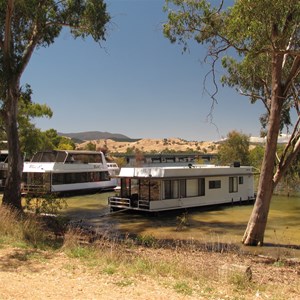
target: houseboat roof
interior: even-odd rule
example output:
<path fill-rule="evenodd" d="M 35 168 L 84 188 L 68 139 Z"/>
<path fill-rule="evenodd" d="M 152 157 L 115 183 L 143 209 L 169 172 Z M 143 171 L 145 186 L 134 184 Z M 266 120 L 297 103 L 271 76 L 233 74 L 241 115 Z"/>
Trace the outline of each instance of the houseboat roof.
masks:
<path fill-rule="evenodd" d="M 253 174 L 253 170 L 251 166 L 243 166 L 235 167 L 227 166 L 205 165 L 193 165 L 189 164 L 188 166 L 170 166 L 148 167 L 126 167 L 122 168 L 118 177 L 128 177 L 132 178 L 136 177 L 143 178 L 151 177 L 152 178 L 175 177 L 182 177 L 205 176 L 215 176 L 238 175 Z"/>
<path fill-rule="evenodd" d="M 70 162 L 72 162 L 72 157 L 74 156 L 97 157 L 103 156 L 103 153 L 100 151 L 95 151 L 75 150 L 47 150 L 43 151 L 40 151 L 34 154 L 31 160 L 31 162 L 67 162 L 67 159 L 70 159 Z M 86 163 L 89 162 L 87 159 Z M 97 162 L 95 161 L 90 161 L 93 162 Z"/>

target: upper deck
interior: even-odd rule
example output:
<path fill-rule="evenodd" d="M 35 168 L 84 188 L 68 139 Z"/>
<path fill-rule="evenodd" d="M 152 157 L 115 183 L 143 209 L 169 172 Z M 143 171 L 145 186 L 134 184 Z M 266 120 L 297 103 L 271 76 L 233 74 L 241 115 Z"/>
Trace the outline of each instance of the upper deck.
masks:
<path fill-rule="evenodd" d="M 107 165 L 106 160 L 102 152 L 94 151 L 87 151 L 65 150 L 51 150 L 49 151 L 45 151 L 37 152 L 33 157 L 30 162 L 25 162 L 24 165 L 23 172 L 48 172 L 53 171 L 68 172 L 89 171 L 97 169 L 103 169 L 107 170 Z"/>
<path fill-rule="evenodd" d="M 211 176 L 242 175 L 253 175 L 253 168 L 250 166 L 245 166 L 233 167 L 227 166 L 205 165 L 191 165 L 186 166 L 173 166 L 145 167 L 128 167 L 122 168 L 120 172 L 119 177 L 137 178 L 145 178 L 149 177 L 154 178 L 181 178 L 201 176 L 206 177 L 206 176 L 213 177 Z"/>

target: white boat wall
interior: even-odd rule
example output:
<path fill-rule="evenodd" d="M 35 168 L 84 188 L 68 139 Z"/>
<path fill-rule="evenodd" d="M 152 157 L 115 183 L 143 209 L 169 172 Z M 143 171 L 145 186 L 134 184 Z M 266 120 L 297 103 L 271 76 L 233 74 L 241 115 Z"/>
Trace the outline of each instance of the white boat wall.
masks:
<path fill-rule="evenodd" d="M 119 178 L 118 180 L 117 175 L 119 175 L 120 169 L 116 162 L 107 162 L 108 171 L 110 176 L 110 185 L 114 187 L 114 188 L 119 185 Z"/>
<path fill-rule="evenodd" d="M 152 211 L 158 211 L 221 204 L 247 201 L 255 199 L 254 186 L 254 175 L 252 167 L 247 166 L 237 167 L 206 165 L 189 165 L 184 167 L 177 166 L 159 167 L 137 168 L 122 168 L 118 177 L 120 178 L 119 194 L 108 199 L 111 210 L 124 208 L 137 210 Z"/>
<path fill-rule="evenodd" d="M 45 151 L 36 153 L 30 162 L 25 162 L 23 169 L 22 192 L 25 193 L 61 193 L 79 191 L 77 192 L 82 192 L 90 190 L 101 190 L 112 189 L 116 186 L 115 179 L 111 179 L 106 160 L 103 153 L 97 151 L 53 150 L 51 151 Z"/>

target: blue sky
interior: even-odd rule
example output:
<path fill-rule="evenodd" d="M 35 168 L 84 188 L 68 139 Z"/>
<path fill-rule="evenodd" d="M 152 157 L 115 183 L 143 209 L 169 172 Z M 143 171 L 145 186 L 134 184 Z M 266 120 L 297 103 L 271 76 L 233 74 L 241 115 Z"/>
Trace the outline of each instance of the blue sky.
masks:
<path fill-rule="evenodd" d="M 166 138 L 177 137 L 189 140 L 216 140 L 226 136 L 228 132 L 234 129 L 253 136 L 259 135 L 260 126 L 258 118 L 264 110 L 262 104 L 251 105 L 247 98 L 239 95 L 232 89 L 219 87 L 218 102 L 213 111 L 213 125 L 207 118 L 212 103 L 210 97 L 204 90 L 204 77 L 210 67 L 202 63 L 205 53 L 203 46 L 191 43 L 190 52 L 182 54 L 181 47 L 170 43 L 162 34 L 162 23 L 167 20 L 167 15 L 163 11 L 164 0 L 109 0 L 108 9 L 112 17 L 107 40 L 100 45 L 89 39 L 85 41 L 79 39 L 75 40 L 65 30 L 52 46 L 36 50 L 22 78 L 22 83 L 29 83 L 33 90 L 33 101 L 47 104 L 53 111 L 53 118 L 35 120 L 36 126 L 44 130 L 52 128 L 60 132 L 104 131 L 123 134 L 132 138 Z M 211 79 L 206 82 L 206 89 L 211 89 Z M 220 68 L 219 75 L 224 71 Z"/>

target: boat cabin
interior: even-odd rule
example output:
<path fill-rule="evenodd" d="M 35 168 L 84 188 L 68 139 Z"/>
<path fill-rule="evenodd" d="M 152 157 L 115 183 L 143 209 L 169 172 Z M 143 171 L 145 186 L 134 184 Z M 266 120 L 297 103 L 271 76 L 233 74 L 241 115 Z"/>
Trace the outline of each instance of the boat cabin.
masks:
<path fill-rule="evenodd" d="M 94 151 L 59 150 L 52 150 L 50 151 L 42 151 L 35 154 L 30 162 L 25 162 L 23 170 L 22 191 L 24 193 L 50 193 L 54 192 L 59 193 L 74 191 L 100 190 L 114 187 L 111 181 L 106 160 L 102 152 Z"/>
<path fill-rule="evenodd" d="M 160 211 L 184 208 L 230 203 L 254 200 L 255 196 L 254 189 L 254 175 L 251 167 L 242 167 L 238 165 L 233 166 L 195 165 L 191 165 L 185 166 L 179 166 L 136 168 L 122 168 L 118 177 L 120 181 L 120 185 L 116 196 L 109 197 L 108 203 L 111 210 L 118 209 L 128 209 L 148 211 Z"/>

